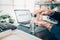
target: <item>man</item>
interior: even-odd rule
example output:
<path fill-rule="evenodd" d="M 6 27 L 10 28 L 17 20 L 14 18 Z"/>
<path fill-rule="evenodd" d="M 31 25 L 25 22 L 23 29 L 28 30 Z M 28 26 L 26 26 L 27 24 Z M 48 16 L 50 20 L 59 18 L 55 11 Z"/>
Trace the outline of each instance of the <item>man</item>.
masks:
<path fill-rule="evenodd" d="M 56 12 L 52 10 L 46 9 L 48 8 L 42 8 L 44 9 L 40 9 L 34 12 L 34 14 L 36 14 L 37 15 L 34 21 L 36 25 L 37 23 L 38 26 L 42 26 L 47 28 L 51 33 L 53 37 L 54 38 L 56 38 L 51 40 L 60 40 L 60 12 Z M 53 18 L 58 21 L 58 24 L 54 24 L 46 22 L 42 20 L 42 15 L 47 15 Z"/>

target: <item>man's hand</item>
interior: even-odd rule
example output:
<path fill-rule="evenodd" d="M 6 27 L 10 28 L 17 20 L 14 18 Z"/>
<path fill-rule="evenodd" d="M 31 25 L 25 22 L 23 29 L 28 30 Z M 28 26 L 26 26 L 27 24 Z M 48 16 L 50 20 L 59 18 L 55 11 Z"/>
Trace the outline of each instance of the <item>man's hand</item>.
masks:
<path fill-rule="evenodd" d="M 53 15 L 55 11 L 47 9 L 48 8 L 43 8 L 45 9 L 41 9 L 34 12 L 34 14 L 36 14 L 37 15 L 34 21 L 36 25 L 37 24 L 39 26 L 43 26 L 49 29 L 47 30 L 50 30 L 53 25 L 53 24 L 43 21 L 42 18 L 43 15 Z"/>
<path fill-rule="evenodd" d="M 53 24 L 40 20 L 37 18 L 35 18 L 34 23 L 41 27 L 45 27 L 49 30 L 52 28 Z"/>
<path fill-rule="evenodd" d="M 37 14 L 48 15 L 52 15 L 56 12 L 55 11 L 47 9 L 48 8 L 41 8 L 41 9 L 34 11 L 33 14 Z"/>

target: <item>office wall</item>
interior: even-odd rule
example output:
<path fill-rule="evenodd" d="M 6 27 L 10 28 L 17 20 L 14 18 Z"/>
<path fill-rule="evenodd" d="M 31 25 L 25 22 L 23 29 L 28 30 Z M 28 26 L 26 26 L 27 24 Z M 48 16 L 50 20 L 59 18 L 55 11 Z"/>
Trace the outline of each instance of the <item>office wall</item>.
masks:
<path fill-rule="evenodd" d="M 15 20 L 14 24 L 18 23 L 17 22 L 14 11 L 14 6 L 13 8 L 14 2 L 14 0 L 0 0 L 0 12 L 1 10 L 0 15 L 9 14 L 12 18 L 13 19 Z"/>
<path fill-rule="evenodd" d="M 34 10 L 34 6 L 35 0 L 14 0 L 14 9 L 27 9 L 31 11 L 32 13 Z"/>
<path fill-rule="evenodd" d="M 19 9 L 27 9 L 31 11 L 32 13 L 34 10 L 34 0 L 0 0 L 0 15 L 9 14 L 15 21 L 16 24 L 17 22 L 14 10 Z"/>

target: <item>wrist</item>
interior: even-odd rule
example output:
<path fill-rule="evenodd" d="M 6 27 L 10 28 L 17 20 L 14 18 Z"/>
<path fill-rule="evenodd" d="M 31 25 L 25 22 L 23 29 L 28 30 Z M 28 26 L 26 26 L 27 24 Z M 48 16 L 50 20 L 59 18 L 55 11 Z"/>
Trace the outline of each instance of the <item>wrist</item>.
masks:
<path fill-rule="evenodd" d="M 51 27 L 52 29 L 53 24 L 48 23 L 46 27 L 50 32 Z"/>

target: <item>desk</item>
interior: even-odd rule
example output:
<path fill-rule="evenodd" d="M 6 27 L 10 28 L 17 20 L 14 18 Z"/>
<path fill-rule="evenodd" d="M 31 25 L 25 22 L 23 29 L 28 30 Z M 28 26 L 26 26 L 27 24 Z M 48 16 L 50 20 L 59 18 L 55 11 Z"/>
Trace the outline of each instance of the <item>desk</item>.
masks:
<path fill-rule="evenodd" d="M 17 29 L 17 30 L 12 31 L 13 33 L 13 35 L 8 36 L 2 39 L 3 40 L 43 40 L 41 39 L 36 37 L 25 32 Z"/>

